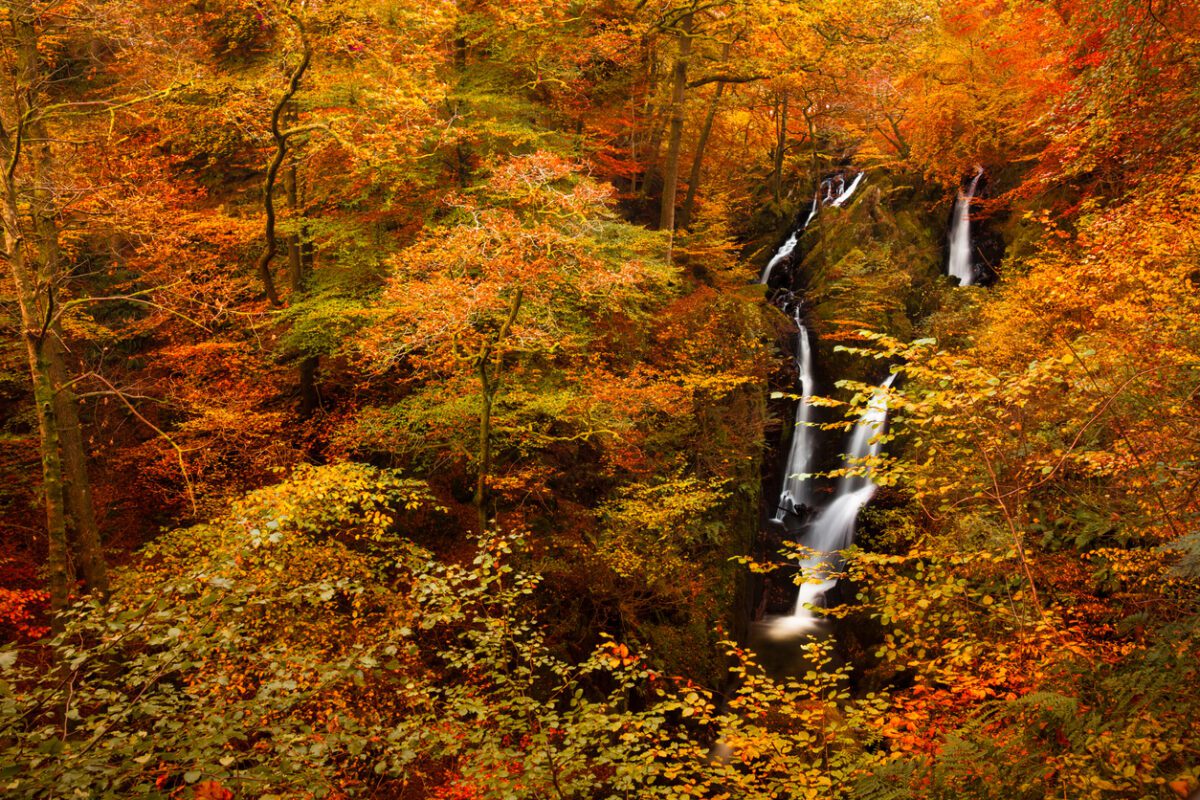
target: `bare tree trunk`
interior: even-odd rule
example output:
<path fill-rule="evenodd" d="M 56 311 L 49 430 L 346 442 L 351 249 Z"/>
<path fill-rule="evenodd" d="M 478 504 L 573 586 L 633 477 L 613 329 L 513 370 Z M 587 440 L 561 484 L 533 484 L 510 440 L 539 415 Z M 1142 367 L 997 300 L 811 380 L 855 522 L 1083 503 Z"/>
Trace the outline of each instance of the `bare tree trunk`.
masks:
<path fill-rule="evenodd" d="M 43 355 L 54 391 L 54 411 L 62 460 L 64 496 L 68 537 L 68 553 L 75 556 L 82 571 L 86 589 L 102 597 L 108 593 L 107 566 L 103 555 L 99 531 L 95 516 L 79 412 L 66 361 L 61 325 L 51 321 L 42 342 Z M 43 123 L 39 122 L 28 129 L 38 143 L 32 148 L 33 186 L 32 221 L 44 284 L 48 293 L 55 292 L 54 284 L 63 272 L 58 227 L 55 217 L 55 203 L 51 188 L 49 139 Z M 46 306 L 52 308 L 52 296 Z"/>
<path fill-rule="evenodd" d="M 29 286 L 22 293 L 27 302 L 20 302 L 24 338 L 31 371 L 41 447 L 43 491 L 46 505 L 48 542 L 47 559 L 47 575 L 51 608 L 57 610 L 67 606 L 74 575 L 71 564 L 67 529 L 63 463 L 59 436 L 60 424 L 55 411 L 55 391 L 49 360 L 46 356 L 47 341 L 38 325 L 39 308 L 29 302 Z"/>
<path fill-rule="evenodd" d="M 812 114 L 812 105 L 810 101 L 802 110 L 802 115 L 807 125 L 811 157 L 811 177 L 814 187 L 814 192 L 820 192 L 820 157 L 818 146 L 815 120 Z"/>
<path fill-rule="evenodd" d="M 642 175 L 642 182 L 641 195 L 644 200 L 649 199 L 654 183 L 654 178 L 658 171 L 658 163 L 660 158 L 663 138 L 668 120 L 665 116 L 659 114 L 657 109 L 652 109 L 651 127 L 646 148 L 646 163 Z"/>
<path fill-rule="evenodd" d="M 684 229 L 690 228 L 694 207 L 702 172 L 704 153 L 713 128 L 721 97 L 726 86 L 725 82 L 719 82 L 711 102 L 702 128 L 696 144 L 695 153 L 688 180 L 687 194 L 679 215 L 679 228 Z"/>
<path fill-rule="evenodd" d="M 697 141 L 695 154 L 689 175 L 687 192 L 679 216 L 679 228 L 684 229 L 690 228 L 702 172 L 704 153 L 713 127 L 721 96 L 725 87 L 725 83 L 718 83 L 716 91 L 712 100 L 701 131 Z"/>
<path fill-rule="evenodd" d="M 263 187 L 264 223 L 265 246 L 258 259 L 257 268 L 268 300 L 275 306 L 281 305 L 271 269 L 271 263 L 278 250 L 274 193 L 279 171 L 288 152 L 288 140 L 294 135 L 307 129 L 294 127 L 284 130 L 281 124 L 293 98 L 300 89 L 300 83 L 311 61 L 312 50 L 303 25 L 298 17 L 290 15 L 299 33 L 303 49 L 301 60 L 289 75 L 287 87 L 272 110 L 270 124 L 275 150 L 269 163 Z"/>
<path fill-rule="evenodd" d="M 308 241 L 302 226 L 299 231 L 289 234 L 286 241 L 288 264 L 288 272 L 292 303 L 301 298 L 305 292 L 312 262 L 311 246 Z M 298 366 L 298 382 L 300 398 L 297 411 L 301 418 L 308 418 L 315 412 L 320 403 L 316 380 L 320 357 L 313 355 L 303 355 Z M 289 209 L 295 217 L 301 210 L 301 203 L 299 194 L 297 169 L 294 158 L 283 176 Z"/>
<path fill-rule="evenodd" d="M 646 145 L 644 157 L 647 161 L 641 173 L 641 195 L 643 199 L 648 198 L 652 175 L 656 168 L 663 131 L 663 127 L 655 100 L 657 92 L 658 64 L 656 54 L 651 47 L 648 53 L 649 66 L 647 78 L 647 91 L 642 115 L 647 127 Z M 637 145 L 639 138 L 635 135 L 632 140 L 632 156 L 636 164 L 637 158 Z M 635 172 L 632 179 L 631 193 L 637 193 L 638 173 Z"/>
<path fill-rule="evenodd" d="M 478 528 L 481 533 L 486 531 L 488 527 L 487 500 L 487 488 L 491 465 L 491 416 L 496 390 L 485 359 L 480 359 L 477 368 L 481 389 L 481 408 L 479 421 L 478 470 L 473 502 L 476 508 Z"/>
<path fill-rule="evenodd" d="M 59 609 L 67 604 L 73 579 L 67 509 L 89 586 L 100 593 L 107 591 L 107 577 L 92 505 L 78 412 L 70 386 L 56 318 L 55 300 L 62 274 L 53 186 L 51 140 L 42 109 L 37 106 L 38 90 L 46 81 L 41 65 L 34 9 L 9 6 L 9 21 L 15 62 L 6 99 L 8 121 L 0 127 L 0 153 L 4 161 L 0 215 L 3 224 L 5 251 L 21 317 L 22 335 L 29 364 L 40 439 L 48 541 L 47 569 L 52 608 Z M 27 187 L 19 186 L 22 163 L 28 164 Z M 21 217 L 24 212 L 31 216 L 28 228 Z"/>
<path fill-rule="evenodd" d="M 107 567 L 94 510 L 87 464 L 87 454 L 84 443 L 76 398 L 70 387 L 63 355 L 56 341 L 48 340 L 46 344 L 52 348 L 48 359 L 55 391 L 55 414 L 60 434 L 59 439 L 62 455 L 65 489 L 64 497 L 69 515 L 69 530 L 73 535 L 73 543 L 83 575 L 86 588 L 102 598 L 108 595 L 109 587 Z"/>
<path fill-rule="evenodd" d="M 508 316 L 494 339 L 485 341 L 475 359 L 475 365 L 481 388 L 481 408 L 479 424 L 478 467 L 476 486 L 473 501 L 476 508 L 480 533 L 488 529 L 488 480 L 491 472 L 492 452 L 491 444 L 492 426 L 491 419 L 495 398 L 499 389 L 504 353 L 502 345 L 519 313 L 523 298 L 523 290 L 518 288 L 511 303 Z"/>
<path fill-rule="evenodd" d="M 302 21 L 293 14 L 288 14 L 297 30 L 302 46 L 301 60 L 289 75 L 288 85 L 271 112 L 271 131 L 275 149 L 268 167 L 263 189 L 265 246 L 258 261 L 258 270 L 268 298 L 273 306 L 282 304 L 274 284 L 270 263 L 278 251 L 274 193 L 279 174 L 285 160 L 289 163 L 283 171 L 283 182 L 289 210 L 295 215 L 300 211 L 297 168 L 290 144 L 291 137 L 322 126 L 292 126 L 285 129 L 283 123 L 294 111 L 291 105 L 312 59 L 312 48 Z M 285 242 L 288 265 L 288 278 L 293 303 L 304 293 L 312 258 L 311 246 L 301 229 L 288 235 Z M 298 414 L 305 418 L 311 415 L 319 403 L 316 381 L 318 357 L 305 354 L 298 367 L 299 401 Z"/>
<path fill-rule="evenodd" d="M 787 142 L 788 102 L 788 96 L 785 91 L 777 105 L 776 122 L 776 138 L 772 179 L 773 196 L 777 206 L 782 202 L 783 171 Z"/>
<path fill-rule="evenodd" d="M 20 204 L 14 172 L 11 168 L 5 173 L 3 218 L 6 255 L 21 317 L 23 341 L 29 366 L 39 433 L 42 469 L 42 483 L 47 519 L 47 576 L 52 609 L 60 609 L 66 605 L 73 576 L 70 562 L 66 518 L 63 467 L 60 444 L 60 424 L 56 414 L 55 387 L 50 360 L 47 353 L 53 309 L 51 293 L 41 294 L 37 265 L 29 262 L 20 214 Z M 11 139 L 6 130 L 3 138 L 5 161 L 15 166 L 25 133 L 18 128 Z"/>
<path fill-rule="evenodd" d="M 689 12 L 681 18 L 679 26 L 679 38 L 678 53 L 673 72 L 673 79 L 671 103 L 670 130 L 667 159 L 664 170 L 659 229 L 670 231 L 675 228 L 675 207 L 679 170 L 679 161 L 685 115 L 685 96 L 688 63 L 693 41 L 691 34 L 693 26 L 694 14 Z"/>
<path fill-rule="evenodd" d="M 889 125 L 891 135 L 877 124 L 876 129 L 897 151 L 897 153 L 901 160 L 908 160 L 911 154 L 911 147 L 905 138 L 900 127 L 900 122 L 895 115 L 888 113 L 884 115 Z"/>
<path fill-rule="evenodd" d="M 289 285 L 294 295 L 302 289 L 304 281 L 304 266 L 301 255 L 301 239 L 298 231 L 294 231 L 286 237 L 286 243 Z M 300 209 L 297 181 L 297 167 L 293 158 L 284 174 L 284 186 L 289 210 L 295 215 Z"/>

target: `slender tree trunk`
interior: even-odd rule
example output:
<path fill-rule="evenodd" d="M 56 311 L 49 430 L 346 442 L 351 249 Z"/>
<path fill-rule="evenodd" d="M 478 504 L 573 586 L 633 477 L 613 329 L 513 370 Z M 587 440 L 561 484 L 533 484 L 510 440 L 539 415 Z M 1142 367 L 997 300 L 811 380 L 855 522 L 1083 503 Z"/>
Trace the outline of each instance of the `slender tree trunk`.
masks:
<path fill-rule="evenodd" d="M 306 276 L 311 275 L 314 268 L 315 260 L 315 244 L 309 234 L 307 225 L 301 227 L 300 253 L 303 272 Z"/>
<path fill-rule="evenodd" d="M 885 117 L 889 125 L 891 131 L 891 135 L 884 131 L 878 125 L 877 128 L 888 142 L 890 142 L 896 149 L 901 160 L 908 160 L 911 154 L 911 148 L 904 136 L 896 117 L 891 114 L 886 114 Z"/>
<path fill-rule="evenodd" d="M 687 193 L 680 214 L 679 227 L 683 229 L 689 228 L 694 210 L 694 206 L 702 173 L 704 156 L 726 84 L 726 81 L 718 81 L 715 92 L 710 103 L 696 146 L 688 181 Z M 727 42 L 723 47 L 721 59 L 723 63 L 727 61 L 733 44 Z"/>
<path fill-rule="evenodd" d="M 305 294 L 312 259 L 311 246 L 306 253 L 307 238 L 302 227 L 299 231 L 289 234 L 286 241 L 289 281 L 293 303 Z M 319 367 L 319 357 L 314 355 L 304 355 L 298 364 L 298 382 L 300 398 L 297 411 L 301 418 L 309 418 L 318 408 L 320 400 L 316 383 L 317 371 Z M 294 157 L 284 175 L 285 190 L 289 208 L 294 218 L 301 210 L 296 163 Z"/>
<path fill-rule="evenodd" d="M 38 322 L 39 312 L 35 305 L 28 302 L 28 286 L 23 293 L 27 300 L 20 303 L 26 350 L 30 365 L 41 446 L 42 478 L 47 518 L 48 547 L 47 554 L 47 575 L 51 608 L 57 610 L 66 606 L 74 576 L 71 564 L 67 528 L 63 462 L 61 454 L 59 430 L 60 424 L 55 411 L 55 388 L 49 361 L 46 356 L 47 341 L 41 334 Z"/>
<path fill-rule="evenodd" d="M 689 175 L 687 191 L 684 202 L 679 214 L 679 228 L 684 229 L 690 228 L 702 172 L 704 153 L 712 131 L 721 96 L 725 87 L 725 83 L 721 82 L 718 86 L 709 107 L 703 126 L 697 141 L 695 154 Z"/>
<path fill-rule="evenodd" d="M 814 192 L 820 192 L 820 155 L 818 145 L 815 120 L 811 113 L 812 106 L 811 102 L 802 109 L 802 115 L 805 121 L 808 131 L 811 159 L 811 177 L 814 187 Z"/>
<path fill-rule="evenodd" d="M 50 324 L 42 343 L 43 355 L 54 390 L 54 410 L 62 461 L 65 509 L 69 541 L 68 552 L 73 554 L 82 570 L 86 588 L 104 598 L 108 591 L 107 566 L 103 555 L 99 531 L 94 511 L 78 405 L 73 391 L 62 343 L 63 336 L 61 326 L 55 322 Z M 51 190 L 49 139 L 43 123 L 30 126 L 30 132 L 38 141 L 31 150 L 33 171 L 32 220 L 39 256 L 39 264 L 48 292 L 54 292 L 52 284 L 63 271 L 54 199 Z"/>
<path fill-rule="evenodd" d="M 46 82 L 39 56 L 34 9 L 9 7 L 9 21 L 16 64 L 9 83 L 8 125 L 0 125 L 0 150 L 5 166 L 2 176 L 2 218 L 7 259 L 21 317 L 22 336 L 29 365 L 40 439 L 48 541 L 47 569 L 52 608 L 60 609 L 68 602 L 73 576 L 68 510 L 89 588 L 102 593 L 107 590 L 107 575 L 94 516 L 79 418 L 60 342 L 60 330 L 55 321 L 55 297 L 62 279 L 52 169 L 51 137 L 38 102 L 38 88 Z M 27 187 L 20 188 L 22 164 L 28 164 Z M 29 214 L 28 228 L 21 214 Z"/>
<path fill-rule="evenodd" d="M 479 422 L 478 469 L 473 503 L 476 509 L 480 533 L 488 530 L 488 482 L 491 470 L 492 456 L 491 438 L 492 430 L 492 414 L 495 398 L 499 388 L 504 354 L 502 345 L 519 313 L 523 298 L 523 289 L 518 289 L 514 295 L 507 317 L 495 338 L 484 343 L 475 359 L 475 364 L 481 390 L 481 409 Z"/>
<path fill-rule="evenodd" d="M 648 52 L 649 68 L 647 78 L 647 92 L 642 113 L 646 126 L 645 148 L 643 157 L 647 160 L 641 172 L 641 195 L 643 200 L 648 198 L 652 175 L 656 169 L 663 131 L 663 125 L 656 102 L 658 75 L 658 62 L 654 49 L 650 48 Z M 632 142 L 632 154 L 636 164 L 638 152 L 637 144 L 640 138 L 635 135 Z M 637 192 L 638 174 L 635 171 L 631 193 Z"/>
<path fill-rule="evenodd" d="M 711 102 L 702 128 L 696 144 L 695 154 L 689 175 L 687 193 L 679 217 L 679 227 L 686 230 L 691 223 L 695 202 L 702 173 L 704 153 L 713 128 L 721 97 L 726 86 L 725 82 L 719 82 Z"/>
<path fill-rule="evenodd" d="M 267 169 L 263 187 L 264 225 L 264 236 L 265 244 L 256 265 L 268 300 L 275 306 L 281 305 L 270 264 L 278 251 L 274 194 L 279 172 L 288 153 L 288 141 L 301 130 L 295 127 L 285 130 L 282 126 L 283 117 L 300 88 L 300 83 L 311 61 L 312 49 L 303 25 L 299 18 L 292 14 L 291 19 L 297 28 L 303 48 L 301 60 L 289 75 L 288 85 L 271 111 L 270 126 L 275 149 Z"/>
<path fill-rule="evenodd" d="M 304 282 L 304 266 L 301 253 L 301 239 L 298 231 L 294 231 L 287 236 L 286 241 L 289 285 L 294 295 L 302 289 Z M 300 207 L 297 183 L 297 168 L 293 157 L 284 175 L 284 185 L 288 206 L 293 215 L 297 214 Z"/>
<path fill-rule="evenodd" d="M 21 317 L 22 335 L 29 367 L 40 440 L 42 483 L 47 519 L 47 578 L 52 609 L 60 609 L 66 605 L 73 576 L 70 561 L 66 517 L 63 468 L 60 444 L 60 424 L 56 414 L 55 384 L 46 350 L 53 309 L 48 295 L 41 295 L 36 265 L 29 262 L 19 211 L 20 205 L 12 171 L 5 173 L 3 218 L 6 255 Z M 5 135 L 5 161 L 16 163 L 23 133 L 17 130 L 12 141 Z"/>
<path fill-rule="evenodd" d="M 319 367 L 319 357 L 310 355 L 303 358 L 300 362 L 298 368 L 298 373 L 300 396 L 297 412 L 301 418 L 308 418 L 315 412 L 320 405 L 320 395 L 317 384 L 317 371 Z"/>
<path fill-rule="evenodd" d="M 69 517 L 69 530 L 73 535 L 73 549 L 77 555 L 87 589 L 102 598 L 107 596 L 109 588 L 107 567 L 98 526 L 95 516 L 87 464 L 87 453 L 84 443 L 76 398 L 70 387 L 63 355 L 56 341 L 48 340 L 50 374 L 55 388 L 55 415 L 59 428 L 65 487 L 64 497 Z"/>
<path fill-rule="evenodd" d="M 457 69 L 462 70 L 467 66 L 469 48 L 470 44 L 463 23 L 467 16 L 473 12 L 475 3 L 458 0 L 456 4 L 459 17 L 452 34 L 451 45 L 453 66 Z"/>
<path fill-rule="evenodd" d="M 645 153 L 646 161 L 645 168 L 642 174 L 642 182 L 641 195 L 644 201 L 650 198 L 654 182 L 654 178 L 658 171 L 658 163 L 661 155 L 662 141 L 668 121 L 666 117 L 658 113 L 658 109 L 652 109 L 651 127 Z"/>
<path fill-rule="evenodd" d="M 473 502 L 476 508 L 478 526 L 481 533 L 488 529 L 487 499 L 487 487 L 491 466 L 491 416 L 495 395 L 495 387 L 486 361 L 481 359 L 476 367 L 481 387 L 481 409 L 479 421 L 478 470 Z"/>
<path fill-rule="evenodd" d="M 679 171 L 679 162 L 685 116 L 685 97 L 688 63 L 692 46 L 692 34 L 694 14 L 688 12 L 680 21 L 678 53 L 673 72 L 670 124 L 670 135 L 664 173 L 659 225 L 660 230 L 672 231 L 675 226 L 675 208 Z"/>
<path fill-rule="evenodd" d="M 777 106 L 776 123 L 776 139 L 772 179 L 772 183 L 774 199 L 777 206 L 782 202 L 783 172 L 787 141 L 788 103 L 788 96 L 785 92 Z"/>
<path fill-rule="evenodd" d="M 48 363 L 44 357 L 42 343 L 35 341 L 37 334 L 26 330 L 26 342 L 34 384 L 34 396 L 42 446 L 43 488 L 46 503 L 48 536 L 47 571 L 51 608 L 57 610 L 66 606 L 74 576 L 70 563 L 66 522 L 63 466 L 59 444 L 58 421 L 54 412 L 54 390 Z"/>
<path fill-rule="evenodd" d="M 289 145 L 292 137 L 315 126 L 294 126 L 284 129 L 283 122 L 294 110 L 291 103 L 312 60 L 312 48 L 302 21 L 296 15 L 289 15 L 295 25 L 302 44 L 301 59 L 289 76 L 287 87 L 272 110 L 270 123 L 275 149 L 268 166 L 263 189 L 265 246 L 259 258 L 258 268 L 265 292 L 273 306 L 282 304 L 274 284 L 270 263 L 278 251 L 274 194 L 281 168 L 288 207 L 294 216 L 300 209 L 297 172 L 294 154 Z M 312 259 L 311 247 L 301 229 L 288 235 L 285 242 L 292 302 L 300 298 L 304 292 Z M 298 412 L 301 417 L 309 417 L 320 403 L 316 383 L 318 360 L 317 356 L 303 356 L 298 368 L 299 398 Z"/>

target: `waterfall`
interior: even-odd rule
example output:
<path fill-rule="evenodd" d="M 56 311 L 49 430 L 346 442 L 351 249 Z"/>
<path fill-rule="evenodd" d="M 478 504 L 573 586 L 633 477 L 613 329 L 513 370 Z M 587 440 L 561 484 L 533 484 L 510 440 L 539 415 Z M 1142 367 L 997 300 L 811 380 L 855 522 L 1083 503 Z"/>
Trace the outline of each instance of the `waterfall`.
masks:
<path fill-rule="evenodd" d="M 860 171 L 849 186 L 843 189 L 839 195 L 829 203 L 835 207 L 841 207 L 847 202 L 857 189 L 866 174 Z M 842 184 L 844 187 L 844 178 Z"/>
<path fill-rule="evenodd" d="M 896 376 L 892 375 L 877 388 L 852 433 L 846 455 L 845 468 L 852 468 L 862 465 L 866 474 L 843 476 L 838 485 L 835 500 L 811 523 L 803 544 L 816 552 L 801 562 L 800 569 L 806 580 L 799 588 L 796 604 L 791 615 L 774 620 L 769 633 L 773 638 L 782 639 L 806 635 L 817 629 L 820 621 L 809 607 L 822 601 L 825 595 L 837 582 L 830 572 L 839 567 L 837 553 L 852 545 L 858 513 L 872 499 L 876 486 L 870 477 L 871 463 L 881 452 L 883 441 L 876 439 L 886 425 L 888 392 Z"/>
<path fill-rule="evenodd" d="M 819 190 L 814 195 L 810 211 L 803 225 L 802 230 L 806 230 L 816 216 L 818 211 L 820 195 Z"/>
<path fill-rule="evenodd" d="M 781 262 L 791 255 L 797 245 L 800 234 L 804 228 L 797 228 L 790 236 L 771 259 L 765 268 L 759 281 L 760 284 L 767 284 L 774 268 Z"/>
<path fill-rule="evenodd" d="M 859 172 L 847 187 L 844 174 L 823 180 L 814 195 L 810 211 L 803 224 L 796 228 L 767 264 L 759 280 L 759 284 L 767 284 L 775 267 L 793 254 L 798 243 L 800 235 L 808 228 L 817 215 L 821 203 L 836 207 L 843 207 L 857 189 L 865 176 L 865 172 Z M 835 194 L 835 180 L 838 187 Z"/>
<path fill-rule="evenodd" d="M 808 332 L 802 321 L 800 306 L 796 306 L 792 315 L 798 328 L 795 364 L 797 369 L 801 398 L 797 407 L 791 445 L 784 470 L 785 477 L 775 517 L 775 521 L 782 521 L 786 513 L 795 512 L 799 506 L 812 506 L 810 480 L 801 476 L 809 471 L 812 452 L 812 429 L 810 425 L 812 410 L 809 400 L 813 393 L 813 382 L 811 349 Z"/>
<path fill-rule="evenodd" d="M 875 390 L 852 434 L 846 456 L 846 467 L 851 468 L 863 461 L 878 457 L 882 448 L 882 441 L 875 439 L 886 423 L 888 392 L 894 382 L 896 375 L 892 374 Z M 838 495 L 855 491 L 864 486 L 874 486 L 870 478 L 870 466 L 868 465 L 866 475 L 846 475 L 841 478 L 838 489 Z"/>
<path fill-rule="evenodd" d="M 949 257 L 948 274 L 958 279 L 961 286 L 974 284 L 975 274 L 972 263 L 970 224 L 970 205 L 977 189 L 978 183 L 985 170 L 980 166 L 966 191 L 959 191 L 954 210 L 949 235 Z"/>
<path fill-rule="evenodd" d="M 819 203 L 819 191 L 814 197 L 810 212 L 802 225 L 794 231 L 767 264 L 759 280 L 759 284 L 767 284 L 774 268 L 793 253 L 798 243 L 799 237 L 809 226 L 817 214 Z"/>

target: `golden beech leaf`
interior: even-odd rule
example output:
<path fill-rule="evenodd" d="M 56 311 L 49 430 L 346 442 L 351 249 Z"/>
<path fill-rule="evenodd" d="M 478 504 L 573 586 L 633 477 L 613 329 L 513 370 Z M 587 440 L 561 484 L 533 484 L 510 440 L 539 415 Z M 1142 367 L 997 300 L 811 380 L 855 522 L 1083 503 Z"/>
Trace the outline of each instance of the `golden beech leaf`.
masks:
<path fill-rule="evenodd" d="M 200 783 L 195 786 L 193 796 L 195 800 L 233 800 L 234 796 L 233 792 L 226 788 L 221 784 L 214 780 L 208 780 Z"/>

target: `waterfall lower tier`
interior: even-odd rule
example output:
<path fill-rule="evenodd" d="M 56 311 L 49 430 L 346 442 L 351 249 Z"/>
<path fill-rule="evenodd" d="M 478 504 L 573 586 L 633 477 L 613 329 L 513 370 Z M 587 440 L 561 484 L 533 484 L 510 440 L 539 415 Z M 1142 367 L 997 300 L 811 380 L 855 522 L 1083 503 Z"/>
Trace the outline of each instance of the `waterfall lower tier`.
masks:
<path fill-rule="evenodd" d="M 775 516 L 775 521 L 781 521 L 786 513 L 794 513 L 800 506 L 813 506 L 810 478 L 804 477 L 810 470 L 813 448 L 811 420 L 812 408 L 810 401 L 814 388 L 811 349 L 808 331 L 804 325 L 798 307 L 792 313 L 798 329 L 795 359 L 801 396 L 797 406 L 791 445 L 785 466 L 784 481 Z"/>
<path fill-rule="evenodd" d="M 961 286 L 972 285 L 977 280 L 973 263 L 970 223 L 970 208 L 980 180 L 984 172 L 981 166 L 965 192 L 960 190 L 956 201 L 949 233 L 949 241 L 948 274 L 958 279 Z"/>
<path fill-rule="evenodd" d="M 852 492 L 838 496 L 813 522 L 806 538 L 811 540 L 808 546 L 817 552 L 800 563 L 800 572 L 804 580 L 800 585 L 795 605 L 791 615 L 774 619 L 768 633 L 774 639 L 785 639 L 816 632 L 821 628 L 822 619 L 813 611 L 814 607 L 823 605 L 826 593 L 836 585 L 837 579 L 831 575 L 841 568 L 841 559 L 838 553 L 852 544 L 859 512 L 870 500 L 876 489 L 875 484 L 869 484 Z"/>
<path fill-rule="evenodd" d="M 853 544 L 858 513 L 871 499 L 877 488 L 871 478 L 871 472 L 882 449 L 882 433 L 886 424 L 888 393 L 896 377 L 892 374 L 874 392 L 852 433 L 845 456 L 844 469 L 863 470 L 863 474 L 848 474 L 840 480 L 835 498 L 811 523 L 802 543 L 814 553 L 800 563 L 800 569 L 805 581 L 800 586 L 796 604 L 791 615 L 774 620 L 767 634 L 773 638 L 784 639 L 807 635 L 819 629 L 821 621 L 811 608 L 823 602 L 826 593 L 836 585 L 837 579 L 831 575 L 841 567 L 838 553 Z"/>

